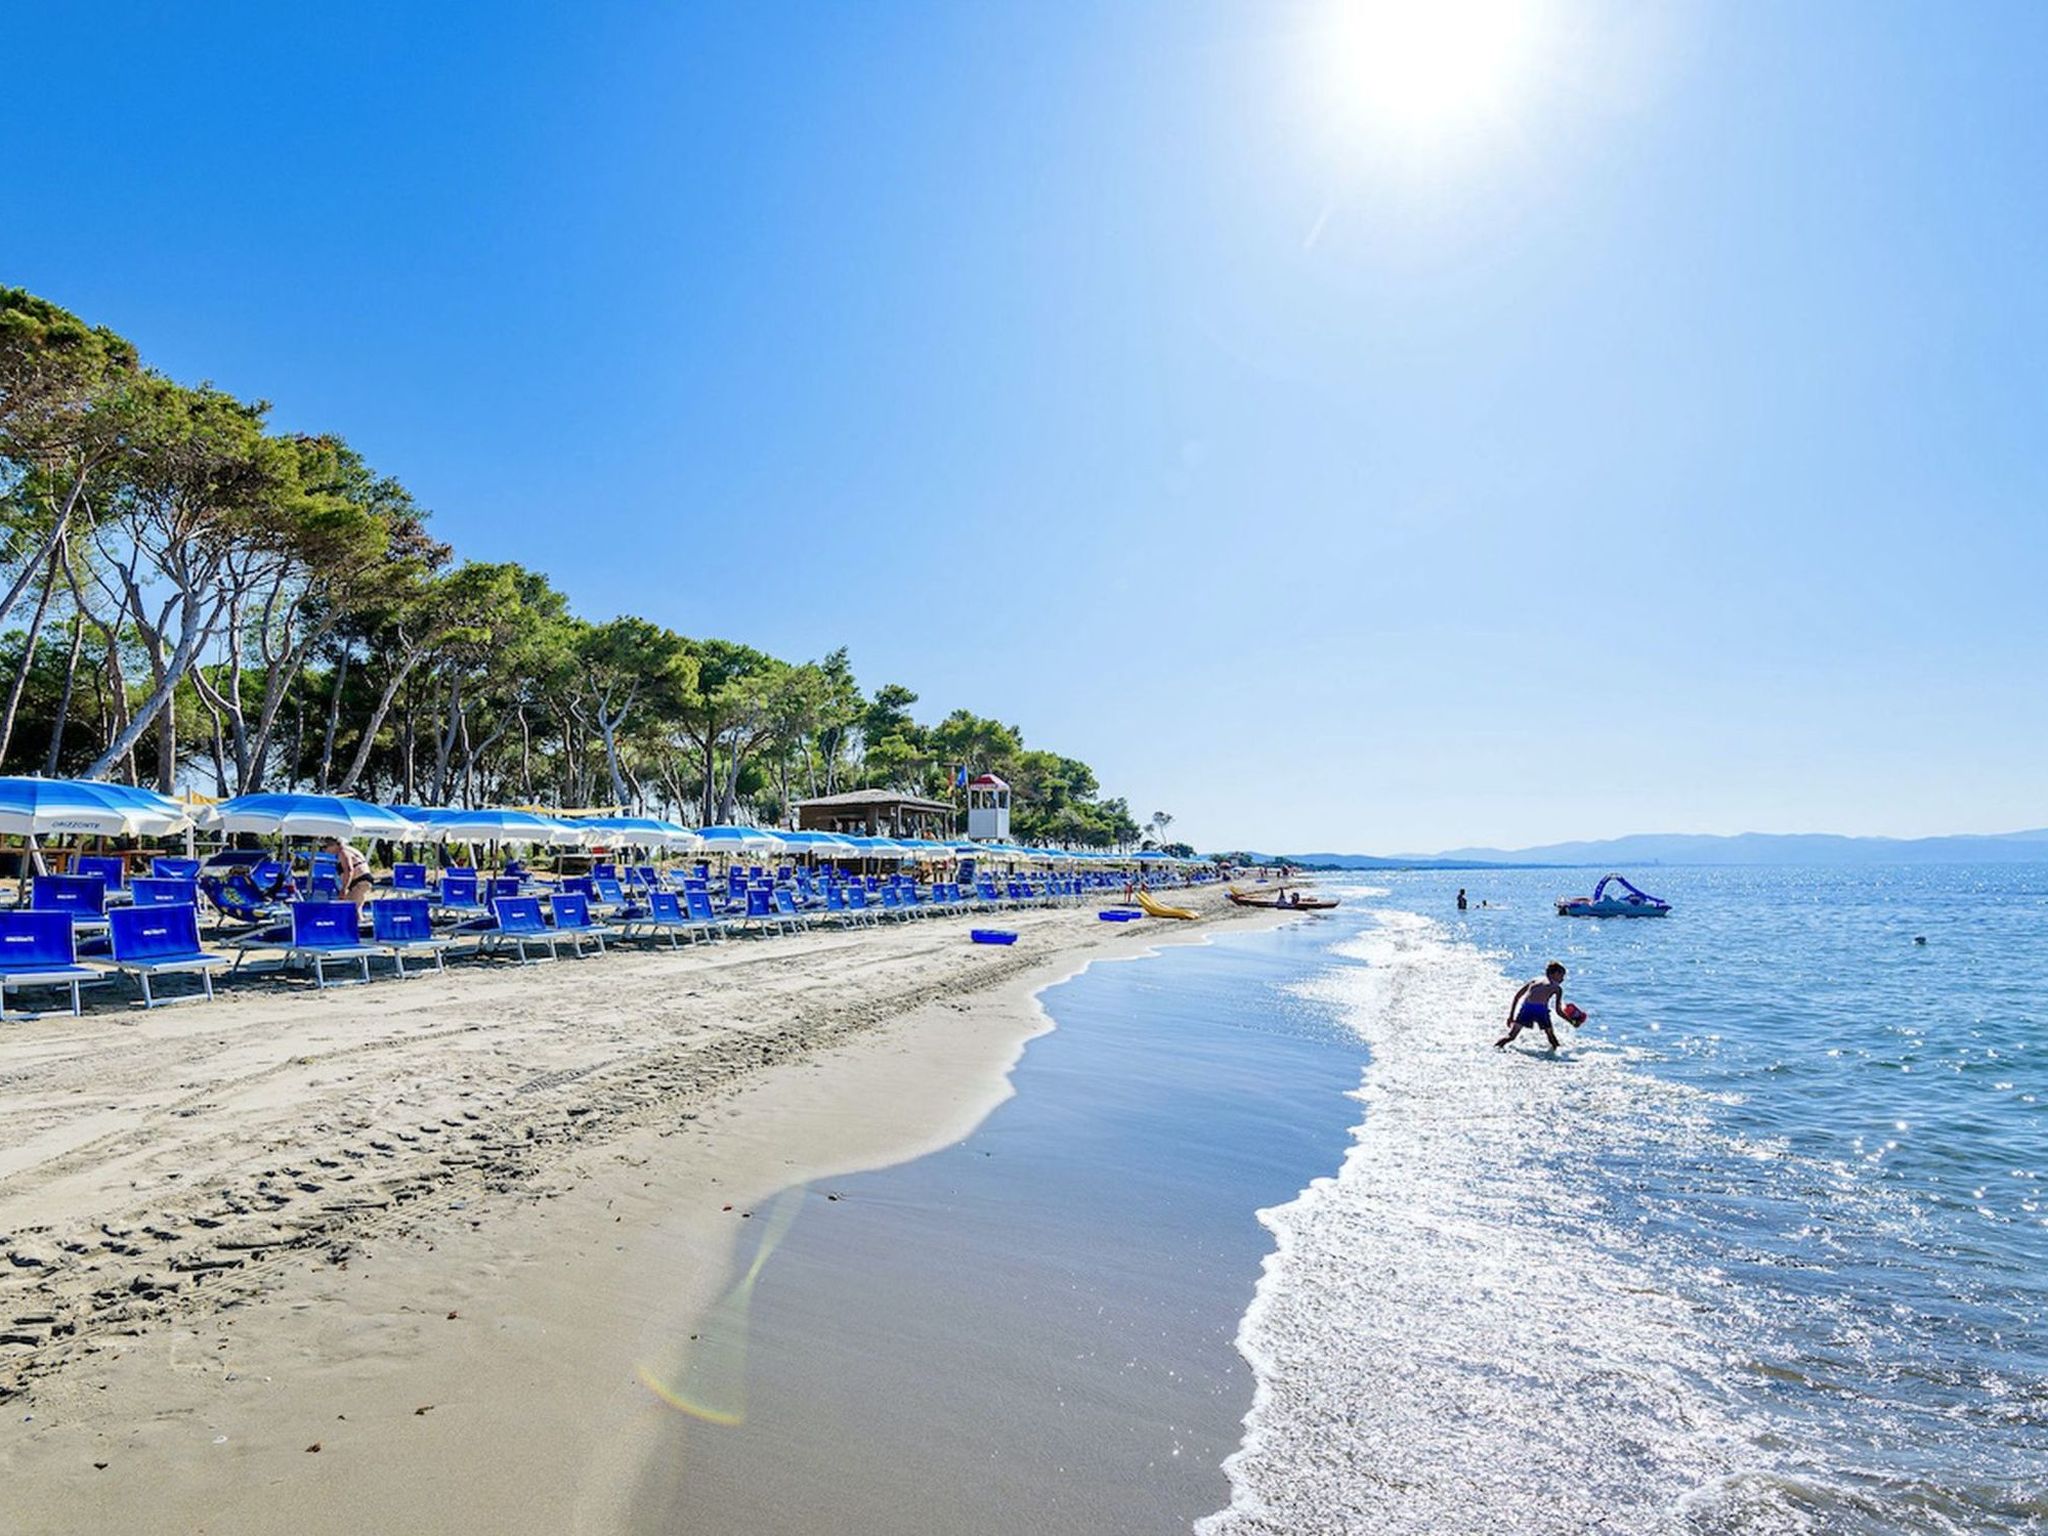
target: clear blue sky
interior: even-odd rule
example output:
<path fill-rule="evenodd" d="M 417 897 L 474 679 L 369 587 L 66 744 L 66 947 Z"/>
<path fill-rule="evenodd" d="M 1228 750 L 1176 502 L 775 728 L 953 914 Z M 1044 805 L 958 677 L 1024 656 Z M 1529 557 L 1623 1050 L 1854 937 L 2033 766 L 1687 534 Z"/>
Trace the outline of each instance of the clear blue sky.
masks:
<path fill-rule="evenodd" d="M 415 489 L 460 552 L 544 568 L 591 618 L 625 610 L 803 658 L 849 643 L 863 683 L 908 683 L 930 716 L 965 705 L 1098 765 L 1106 784 L 1204 844 L 1399 850 L 1662 830 L 1925 833 L 2047 824 L 2048 5 L 1827 3 L 1646 7 L 1549 0 L 1515 23 L 1515 50 L 1426 39 L 1417 69 L 1380 67 L 1404 47 L 1315 3 L 877 4 L 42 7 L 13 14 L 2 124 L 14 164 L 0 275 L 125 332 L 170 373 L 274 400 L 281 425 L 336 430 Z"/>

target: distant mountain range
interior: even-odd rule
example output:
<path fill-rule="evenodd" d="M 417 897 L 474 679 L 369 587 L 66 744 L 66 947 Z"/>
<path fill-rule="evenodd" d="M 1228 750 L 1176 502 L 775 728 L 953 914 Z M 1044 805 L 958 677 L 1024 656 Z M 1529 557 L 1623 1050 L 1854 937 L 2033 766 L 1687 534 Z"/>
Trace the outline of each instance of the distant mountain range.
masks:
<path fill-rule="evenodd" d="M 2048 861 L 2048 828 L 1991 835 L 1956 835 L 1909 839 L 1813 834 L 1638 834 L 1611 839 L 1565 842 L 1512 850 L 1484 847 L 1459 848 L 1429 855 L 1380 856 L 1328 853 L 1280 855 L 1297 864 L 1349 869 L 1593 865 L 1638 868 L 1660 865 L 1857 865 Z"/>

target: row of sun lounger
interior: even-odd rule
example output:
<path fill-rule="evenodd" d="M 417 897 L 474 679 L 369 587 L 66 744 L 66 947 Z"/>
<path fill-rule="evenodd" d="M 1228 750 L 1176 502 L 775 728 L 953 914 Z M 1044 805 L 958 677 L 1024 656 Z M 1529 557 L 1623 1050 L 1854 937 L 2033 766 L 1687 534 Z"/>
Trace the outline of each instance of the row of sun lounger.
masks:
<path fill-rule="evenodd" d="M 544 895 L 531 893 L 515 878 L 482 882 L 476 872 L 450 870 L 434 890 L 407 884 L 358 908 L 335 899 L 273 903 L 252 875 L 255 903 L 221 902 L 210 888 L 207 901 L 250 926 L 216 941 L 223 954 L 201 944 L 200 882 L 179 872 L 135 879 L 125 889 L 128 905 L 109 905 L 101 875 L 38 876 L 31 884 L 30 906 L 0 913 L 0 1006 L 10 990 L 60 988 L 78 1013 L 81 986 L 121 974 L 137 981 L 145 1008 L 158 1005 L 154 983 L 168 974 L 193 973 L 210 1000 L 215 969 L 240 967 L 252 954 L 275 952 L 280 967 L 304 966 L 323 990 L 332 965 L 370 981 L 372 960 L 389 960 L 401 977 L 409 960 L 442 969 L 450 951 L 512 956 L 521 964 L 558 956 L 565 943 L 580 957 L 588 944 L 601 953 L 607 941 L 704 942 L 739 933 L 787 933 L 821 925 L 860 926 L 940 915 L 1079 902 L 1099 893 L 1095 882 L 1079 877 L 938 882 L 921 889 L 906 878 L 883 881 L 744 881 L 714 893 L 710 881 L 685 877 L 679 890 L 645 872 L 631 883 L 615 876 L 579 877 Z"/>

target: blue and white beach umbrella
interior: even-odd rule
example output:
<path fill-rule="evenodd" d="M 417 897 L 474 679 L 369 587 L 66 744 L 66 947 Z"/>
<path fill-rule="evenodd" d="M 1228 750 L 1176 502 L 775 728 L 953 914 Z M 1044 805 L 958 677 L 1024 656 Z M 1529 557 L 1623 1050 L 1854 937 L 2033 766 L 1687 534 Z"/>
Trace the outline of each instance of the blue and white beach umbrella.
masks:
<path fill-rule="evenodd" d="M 191 814 L 176 802 L 146 790 L 95 781 L 13 777 L 0 779 L 0 834 L 41 835 L 52 833 L 109 836 L 163 836 L 190 826 Z"/>
<path fill-rule="evenodd" d="M 302 837 L 373 838 L 401 842 L 419 837 L 418 824 L 390 809 L 351 797 L 300 793 L 258 793 L 235 797 L 201 809 L 194 818 L 208 830 Z"/>
<path fill-rule="evenodd" d="M 790 852 L 824 858 L 852 858 L 861 856 L 860 851 L 848 838 L 837 834 L 820 831 L 780 831 L 777 835 Z"/>
<path fill-rule="evenodd" d="M 518 810 L 497 809 L 448 809 L 429 810 L 421 822 L 428 838 L 435 841 L 479 843 L 492 842 L 550 846 L 581 846 L 587 837 L 574 823 Z"/>
<path fill-rule="evenodd" d="M 765 828 L 728 825 L 711 825 L 694 829 L 696 845 L 704 851 L 733 853 L 740 852 L 779 852 L 784 846 L 782 835 Z"/>
<path fill-rule="evenodd" d="M 693 839 L 690 830 L 672 822 L 655 818 L 618 816 L 581 818 L 572 824 L 598 835 L 595 841 L 647 848 L 664 848 L 680 844 L 686 845 Z"/>

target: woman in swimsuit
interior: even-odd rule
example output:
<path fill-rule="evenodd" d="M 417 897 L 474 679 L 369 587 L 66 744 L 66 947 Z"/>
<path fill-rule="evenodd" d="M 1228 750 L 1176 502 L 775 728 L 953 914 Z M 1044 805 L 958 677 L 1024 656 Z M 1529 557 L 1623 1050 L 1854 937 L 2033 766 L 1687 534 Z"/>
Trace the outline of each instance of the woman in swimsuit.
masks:
<path fill-rule="evenodd" d="M 1545 969 L 1544 977 L 1527 982 L 1515 995 L 1508 1010 L 1508 1032 L 1494 1044 L 1496 1049 L 1503 1049 L 1516 1038 L 1523 1028 L 1539 1027 L 1553 1051 L 1560 1045 L 1551 1020 L 1551 1008 L 1561 1004 L 1566 968 L 1554 960 Z"/>
<path fill-rule="evenodd" d="M 341 839 L 330 838 L 326 840 L 327 850 L 335 856 L 337 861 L 337 877 L 342 899 L 360 907 L 370 898 L 373 888 L 368 862 L 363 855 Z"/>

